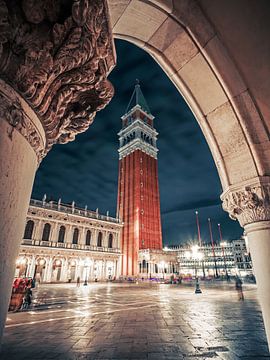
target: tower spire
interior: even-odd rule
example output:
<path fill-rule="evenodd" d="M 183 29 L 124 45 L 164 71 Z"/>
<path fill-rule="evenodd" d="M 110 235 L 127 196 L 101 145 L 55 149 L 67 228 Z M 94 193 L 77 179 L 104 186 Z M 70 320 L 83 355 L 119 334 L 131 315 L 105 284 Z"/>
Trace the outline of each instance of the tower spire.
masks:
<path fill-rule="evenodd" d="M 150 109 L 142 92 L 139 79 L 136 79 L 135 87 L 125 112 L 126 114 L 132 109 L 136 106 L 139 105 L 143 111 L 144 111 L 149 114 L 151 114 L 151 113 Z"/>
<path fill-rule="evenodd" d="M 139 95 L 140 87 L 140 83 L 139 79 L 136 79 L 135 91 L 136 93 L 136 104 L 139 104 Z"/>

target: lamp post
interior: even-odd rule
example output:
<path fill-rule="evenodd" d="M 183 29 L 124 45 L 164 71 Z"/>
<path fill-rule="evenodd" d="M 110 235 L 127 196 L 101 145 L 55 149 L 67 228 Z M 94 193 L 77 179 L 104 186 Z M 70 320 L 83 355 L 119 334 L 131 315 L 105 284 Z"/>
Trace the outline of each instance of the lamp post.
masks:
<path fill-rule="evenodd" d="M 165 267 L 165 263 L 166 262 L 162 261 L 160 263 L 161 270 L 162 269 L 163 279 L 164 281 L 164 275 Z"/>
<path fill-rule="evenodd" d="M 93 262 L 89 259 L 86 259 L 84 263 L 85 269 L 85 280 L 83 285 L 86 286 L 88 285 L 88 281 L 87 283 L 88 277 L 88 267 L 89 269 L 92 263 Z"/>
<path fill-rule="evenodd" d="M 194 260 L 195 274 L 195 294 L 199 294 L 203 292 L 201 290 L 200 287 L 199 280 L 197 272 L 197 261 L 202 261 L 204 256 L 203 253 L 202 253 L 198 251 L 199 247 L 198 245 L 194 245 L 191 249 L 191 252 L 186 252 L 185 255 L 188 259 L 191 258 Z"/>
<path fill-rule="evenodd" d="M 227 244 L 227 243 L 223 241 L 223 242 L 220 243 L 222 250 L 224 265 L 224 267 L 227 281 L 229 278 L 227 268 L 226 257 L 225 252 L 225 248 Z"/>
<path fill-rule="evenodd" d="M 224 262 L 224 267 L 227 281 L 229 278 L 227 268 L 225 252 L 225 246 L 228 244 L 224 241 L 223 240 L 221 228 L 221 224 L 219 222 L 218 227 L 220 240 L 220 244 L 222 249 L 223 258 Z"/>
<path fill-rule="evenodd" d="M 152 265 L 151 261 L 148 261 L 148 266 L 149 280 L 151 280 L 151 273 Z"/>
<path fill-rule="evenodd" d="M 212 231 L 211 219 L 209 217 L 208 220 L 209 230 L 211 242 L 212 248 L 212 252 L 214 261 L 215 275 L 218 279 L 219 274 L 218 276 L 218 273 L 216 259 L 215 253 L 214 244 L 213 238 Z"/>
<path fill-rule="evenodd" d="M 197 232 L 198 238 L 198 243 L 200 248 L 202 248 L 202 243 L 201 236 L 200 227 L 199 218 L 198 211 L 195 211 L 196 217 Z M 205 278 L 205 271 L 204 262 L 202 259 L 202 266 L 203 274 L 203 278 Z"/>

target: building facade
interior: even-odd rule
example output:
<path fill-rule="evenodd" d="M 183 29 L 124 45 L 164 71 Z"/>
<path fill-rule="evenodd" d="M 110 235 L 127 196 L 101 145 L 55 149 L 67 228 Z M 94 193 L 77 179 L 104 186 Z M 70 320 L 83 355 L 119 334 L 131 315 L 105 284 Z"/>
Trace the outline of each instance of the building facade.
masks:
<path fill-rule="evenodd" d="M 241 239 L 233 240 L 229 242 L 222 242 L 213 246 L 210 244 L 205 244 L 198 248 L 198 250 L 202 255 L 200 260 L 192 255 L 192 247 L 184 246 L 178 247 L 173 251 L 176 251 L 179 265 L 179 272 L 184 275 L 195 275 L 195 268 L 197 268 L 198 274 L 205 277 L 210 276 L 233 276 L 237 275 L 244 276 L 252 274 L 252 264 L 250 256 L 246 247 L 245 241 L 242 237 Z"/>
<path fill-rule="evenodd" d="M 167 279 L 173 275 L 180 275 L 183 277 L 191 277 L 195 276 L 195 268 L 199 277 L 213 277 L 234 276 L 238 275 L 242 277 L 253 274 L 251 258 L 246 246 L 244 238 L 233 240 L 229 242 L 224 242 L 220 244 L 214 244 L 214 248 L 211 244 L 205 244 L 198 248 L 197 252 L 201 255 L 199 259 L 192 254 L 193 247 L 187 244 L 170 248 L 165 247 L 163 250 L 154 250 L 148 249 L 139 251 L 139 268 L 140 276 L 146 278 L 155 277 Z"/>
<path fill-rule="evenodd" d="M 176 251 L 168 251 L 161 249 L 162 250 L 152 249 L 143 249 L 139 251 L 139 276 L 146 279 L 148 278 L 152 278 L 167 279 L 178 274 L 179 274 L 179 265 Z"/>
<path fill-rule="evenodd" d="M 156 144 L 158 134 L 153 126 L 153 117 L 146 102 L 138 83 L 137 83 L 126 111 L 125 115 L 122 116 L 122 128 L 118 135 L 120 143 L 119 154 L 118 206 L 118 215 L 124 223 L 122 234 L 122 246 L 123 258 L 121 271 L 122 275 L 137 275 L 139 271 L 138 266 L 138 258 L 139 250 L 144 249 L 162 249 L 162 238 L 160 212 L 160 205 L 157 162 L 157 156 L 158 150 Z"/>
<path fill-rule="evenodd" d="M 33 277 L 42 282 L 58 282 L 75 281 L 78 277 L 82 280 L 87 281 L 111 279 L 118 277 L 120 273 L 121 263 L 121 256 L 120 243 L 122 224 L 118 219 L 100 214 L 89 210 L 77 208 L 74 203 L 71 206 L 53 202 L 46 202 L 45 197 L 43 201 L 31 200 L 26 221 L 25 233 L 21 244 L 19 256 L 16 262 L 16 267 L 15 276 L 22 276 Z"/>

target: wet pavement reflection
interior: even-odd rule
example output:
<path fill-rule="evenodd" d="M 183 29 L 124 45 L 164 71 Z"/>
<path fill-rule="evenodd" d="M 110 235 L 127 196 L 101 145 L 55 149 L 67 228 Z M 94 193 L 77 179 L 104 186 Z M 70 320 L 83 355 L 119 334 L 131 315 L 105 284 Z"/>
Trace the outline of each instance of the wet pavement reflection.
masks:
<path fill-rule="evenodd" d="M 202 285 L 203 294 L 194 294 L 193 286 L 143 283 L 138 284 L 90 283 L 88 286 L 77 287 L 73 284 L 43 285 L 34 291 L 34 300 L 32 308 L 27 311 L 8 314 L 0 360 L 27 359 L 35 360 L 44 359 L 119 359 L 153 359 L 157 360 L 168 359 L 217 359 L 221 360 L 248 359 L 270 359 L 260 308 L 256 296 L 256 289 L 254 285 L 245 286 L 245 302 L 239 301 L 233 285 Z"/>

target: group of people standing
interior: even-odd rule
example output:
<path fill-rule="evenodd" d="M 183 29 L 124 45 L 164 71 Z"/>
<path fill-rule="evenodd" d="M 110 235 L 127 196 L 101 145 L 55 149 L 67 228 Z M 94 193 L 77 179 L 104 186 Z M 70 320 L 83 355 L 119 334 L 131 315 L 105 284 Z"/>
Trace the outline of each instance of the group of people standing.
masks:
<path fill-rule="evenodd" d="M 16 278 L 13 283 L 12 290 L 11 298 L 9 307 L 9 311 L 17 311 L 29 308 L 32 302 L 32 289 L 36 287 L 36 283 L 35 279 L 29 278 Z"/>

